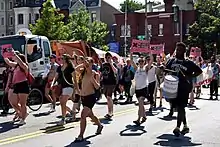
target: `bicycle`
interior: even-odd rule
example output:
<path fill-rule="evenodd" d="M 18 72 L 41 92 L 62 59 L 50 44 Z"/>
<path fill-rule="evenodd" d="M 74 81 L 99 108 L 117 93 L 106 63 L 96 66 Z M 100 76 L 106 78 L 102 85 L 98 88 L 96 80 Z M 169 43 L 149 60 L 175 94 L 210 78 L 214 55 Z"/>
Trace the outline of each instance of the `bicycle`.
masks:
<path fill-rule="evenodd" d="M 28 95 L 27 102 L 27 106 L 33 111 L 37 111 L 42 107 L 43 103 L 43 94 L 39 89 L 35 88 L 34 88 L 32 89 L 31 89 L 29 94 Z M 4 99 L 9 98 L 6 96 L 8 95 L 4 93 L 4 94 L 1 100 L 1 104 L 2 110 L 8 113 L 9 114 L 14 114 L 15 112 L 15 111 L 9 102 L 8 104 L 7 101 Z M 7 111 L 7 108 L 9 108 L 9 111 Z"/>

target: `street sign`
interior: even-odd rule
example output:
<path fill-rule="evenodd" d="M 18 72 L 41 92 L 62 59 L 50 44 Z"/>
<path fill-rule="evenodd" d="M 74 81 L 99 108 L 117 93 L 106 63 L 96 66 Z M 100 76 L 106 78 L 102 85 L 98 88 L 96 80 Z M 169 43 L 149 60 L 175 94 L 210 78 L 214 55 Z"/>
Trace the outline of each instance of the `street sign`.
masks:
<path fill-rule="evenodd" d="M 138 40 L 145 40 L 145 36 L 144 35 L 141 35 L 137 36 Z"/>

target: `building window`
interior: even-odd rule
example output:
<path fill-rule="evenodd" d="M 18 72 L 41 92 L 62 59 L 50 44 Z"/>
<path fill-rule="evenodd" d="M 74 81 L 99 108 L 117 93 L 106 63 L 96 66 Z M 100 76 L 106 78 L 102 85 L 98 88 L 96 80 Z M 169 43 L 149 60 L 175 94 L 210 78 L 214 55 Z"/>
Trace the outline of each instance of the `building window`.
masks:
<path fill-rule="evenodd" d="M 1 20 L 1 25 L 4 25 L 4 17 L 2 17 Z"/>
<path fill-rule="evenodd" d="M 174 30 L 175 28 L 174 32 L 175 34 L 173 35 L 177 35 L 175 36 L 180 35 L 180 29 L 179 31 L 180 26 L 179 28 L 179 23 L 175 23 L 175 25 Z"/>
<path fill-rule="evenodd" d="M 29 24 L 32 24 L 32 17 L 30 12 L 29 15 Z"/>
<path fill-rule="evenodd" d="M 40 0 L 35 0 L 35 4 L 40 4 Z"/>
<path fill-rule="evenodd" d="M 186 26 L 186 35 L 190 35 L 189 34 L 190 25 L 188 23 Z"/>
<path fill-rule="evenodd" d="M 9 9 L 13 9 L 13 2 L 9 2 Z"/>
<path fill-rule="evenodd" d="M 39 19 L 40 15 L 39 14 L 35 14 L 35 22 Z"/>
<path fill-rule="evenodd" d="M 11 32 L 10 31 L 10 35 L 13 35 L 15 33 Z"/>
<path fill-rule="evenodd" d="M 4 4 L 5 3 L 1 2 L 1 10 L 4 10 Z"/>
<path fill-rule="evenodd" d="M 148 28 L 149 36 L 152 36 L 152 25 L 148 25 Z"/>
<path fill-rule="evenodd" d="M 159 36 L 163 36 L 163 31 L 164 27 L 163 24 L 159 24 Z"/>
<path fill-rule="evenodd" d="M 11 15 L 10 18 L 9 22 L 12 27 L 13 24 L 13 17 Z"/>
<path fill-rule="evenodd" d="M 92 22 L 96 21 L 97 19 L 97 17 L 96 12 L 92 12 L 91 14 L 91 18 Z"/>
<path fill-rule="evenodd" d="M 126 37 L 124 36 L 129 37 L 131 37 L 131 29 L 130 25 L 127 25 L 126 34 L 125 33 L 125 26 L 123 25 L 121 25 L 121 37 Z"/>
<path fill-rule="evenodd" d="M 4 36 L 4 34 L 1 35 Z"/>
<path fill-rule="evenodd" d="M 22 14 L 18 14 L 18 24 L 24 24 L 24 15 Z"/>

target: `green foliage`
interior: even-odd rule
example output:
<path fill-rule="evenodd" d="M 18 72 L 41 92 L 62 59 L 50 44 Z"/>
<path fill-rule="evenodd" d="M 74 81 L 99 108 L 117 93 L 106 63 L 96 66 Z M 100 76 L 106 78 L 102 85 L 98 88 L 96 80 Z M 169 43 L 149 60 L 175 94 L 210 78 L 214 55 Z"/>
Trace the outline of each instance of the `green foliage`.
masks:
<path fill-rule="evenodd" d="M 98 21 L 95 21 L 91 22 L 90 16 L 88 12 L 84 9 L 80 9 L 79 11 L 75 11 L 74 13 L 70 15 L 69 24 L 68 23 L 69 29 L 70 30 L 71 30 L 70 34 L 69 39 L 74 40 L 83 40 L 88 42 L 92 44 L 94 47 L 101 48 L 105 45 L 105 39 L 108 33 L 106 24 Z"/>
<path fill-rule="evenodd" d="M 56 9 L 53 6 L 51 2 L 51 0 L 47 0 L 43 5 L 42 11 L 41 13 L 41 17 L 37 20 L 36 24 L 30 24 L 30 30 L 31 30 L 33 34 L 39 35 L 46 36 L 51 40 L 65 40 L 67 37 L 68 39 L 68 27 L 64 24 L 63 19 L 64 19 L 64 15 L 60 14 L 58 14 Z"/>
<path fill-rule="evenodd" d="M 125 12 L 125 7 L 127 4 L 127 12 L 136 12 L 134 11 L 139 10 L 145 8 L 145 4 L 143 4 L 140 2 L 138 2 L 138 0 L 137 1 L 133 0 L 125 0 L 124 2 L 120 4 L 120 8 L 121 6 L 120 10 L 123 12 Z M 151 2 L 153 5 L 153 6 L 161 4 L 161 2 L 159 1 L 154 1 L 152 2 Z M 147 2 L 149 3 L 151 3 L 149 2 Z"/>
<path fill-rule="evenodd" d="M 198 16 L 196 22 L 190 26 L 189 36 L 187 42 L 190 46 L 196 46 L 201 47 L 203 54 L 204 57 L 207 58 L 211 56 L 212 54 L 216 53 L 216 48 L 215 50 L 214 44 L 216 44 L 218 49 L 220 46 L 220 0 L 198 0 L 198 1 L 195 6 L 197 13 Z"/>
<path fill-rule="evenodd" d="M 133 12 L 137 10 L 139 10 L 145 8 L 145 7 L 146 6 L 141 3 L 134 0 L 127 0 L 122 3 L 120 5 L 121 8 L 119 9 L 123 12 L 125 12 L 125 7 L 127 4 L 127 12 Z"/>
<path fill-rule="evenodd" d="M 37 21 L 36 24 L 30 25 L 30 28 L 33 34 L 45 36 L 47 36 L 49 40 L 82 40 L 87 42 L 91 44 L 95 47 L 106 49 L 107 49 L 105 45 L 105 39 L 108 33 L 106 24 L 98 21 L 91 22 L 90 14 L 85 9 L 81 9 L 75 12 L 69 16 L 68 24 L 64 24 L 63 19 L 64 21 L 64 15 L 59 13 L 57 9 L 52 6 L 51 0 L 47 0 L 43 5 L 41 16 Z"/>

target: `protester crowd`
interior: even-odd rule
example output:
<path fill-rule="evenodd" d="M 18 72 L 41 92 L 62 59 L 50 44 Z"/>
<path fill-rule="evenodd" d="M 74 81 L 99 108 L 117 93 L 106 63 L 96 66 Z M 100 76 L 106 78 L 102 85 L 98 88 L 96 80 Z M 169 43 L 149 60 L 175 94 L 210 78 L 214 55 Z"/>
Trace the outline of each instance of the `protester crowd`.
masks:
<path fill-rule="evenodd" d="M 42 78 L 46 82 L 45 89 L 45 96 L 51 103 L 50 113 L 56 111 L 56 102 L 59 97 L 60 104 L 61 108 L 62 118 L 58 125 L 64 125 L 68 121 L 75 121 L 77 112 L 81 112 L 80 127 L 80 135 L 76 138 L 76 142 L 83 141 L 84 134 L 86 127 L 86 118 L 90 117 L 97 126 L 96 134 L 102 134 L 103 126 L 93 111 L 93 107 L 103 94 L 107 100 L 107 112 L 104 118 L 111 119 L 114 115 L 114 105 L 126 97 L 125 104 L 133 103 L 135 93 L 138 107 L 137 118 L 132 123 L 139 125 L 145 122 L 147 118 L 145 111 L 145 98 L 150 103 L 149 112 L 152 112 L 156 104 L 157 92 L 161 93 L 159 96 L 160 100 L 159 107 L 162 107 L 162 99 L 165 98 L 170 104 L 171 108 L 168 116 L 172 117 L 175 108 L 177 111 L 177 124 L 173 132 L 177 137 L 181 134 L 185 134 L 189 132 L 189 128 L 187 124 L 185 108 L 189 103 L 194 105 L 194 93 L 197 88 L 201 91 L 201 85 L 197 85 L 198 81 L 197 77 L 201 75 L 204 69 L 207 68 L 212 71 L 213 75 L 209 85 L 210 87 L 210 99 L 218 99 L 218 93 L 219 73 L 220 69 L 215 57 L 213 56 L 207 64 L 201 57 L 191 57 L 187 58 L 185 55 L 187 46 L 183 43 L 177 43 L 175 55 L 166 60 L 160 55 L 154 56 L 150 54 L 144 57 L 140 56 L 136 64 L 133 60 L 133 54 L 130 52 L 130 57 L 126 59 L 125 63 L 121 63 L 118 58 L 106 52 L 105 59 L 102 63 L 96 64 L 92 58 L 74 55 L 70 56 L 66 54 L 62 55 L 61 64 L 56 63 L 56 55 L 50 56 L 50 65 L 48 65 Z M 4 76 L 4 84 L 5 94 L 7 94 L 9 102 L 16 112 L 13 122 L 19 121 L 18 124 L 23 126 L 26 122 L 26 117 L 28 116 L 26 103 L 29 92 L 29 88 L 27 74 L 29 69 L 25 56 L 15 51 L 15 55 L 13 59 L 4 58 L 8 68 L 3 72 Z M 168 95 L 164 94 L 162 83 L 164 83 L 166 75 L 171 75 L 178 78 L 178 89 L 175 98 L 169 99 Z M 73 107 L 71 108 L 66 105 L 68 100 L 73 100 Z M 184 126 L 180 132 L 182 122 Z M 81 104 L 83 109 L 80 110 Z M 8 112 L 2 112 L 3 114 Z"/>

